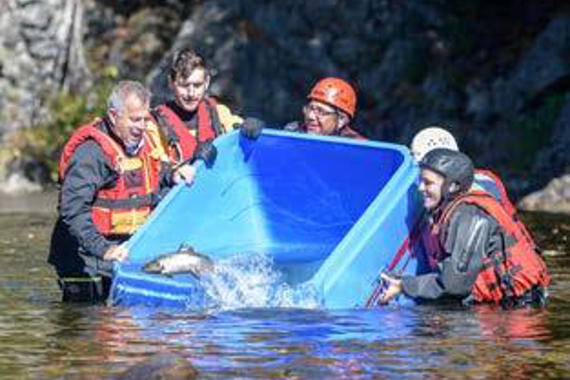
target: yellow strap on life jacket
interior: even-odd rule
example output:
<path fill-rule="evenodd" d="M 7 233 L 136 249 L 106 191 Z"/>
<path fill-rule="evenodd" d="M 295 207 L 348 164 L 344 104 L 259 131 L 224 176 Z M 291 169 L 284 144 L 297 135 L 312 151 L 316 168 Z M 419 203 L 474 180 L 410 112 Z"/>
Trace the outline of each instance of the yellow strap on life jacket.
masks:
<path fill-rule="evenodd" d="M 221 124 L 224 130 L 224 133 L 227 133 L 233 130 L 234 125 L 239 124 L 240 126 L 243 122 L 243 118 L 237 115 L 233 114 L 228 107 L 222 104 L 218 103 L 216 106 L 216 111 L 218 115 Z"/>
<path fill-rule="evenodd" d="M 130 171 L 133 171 L 141 169 L 143 165 L 142 160 L 138 157 L 120 157 L 117 162 L 119 172 L 122 173 Z"/>
<path fill-rule="evenodd" d="M 130 235 L 134 233 L 140 226 L 144 224 L 149 214 L 150 210 L 130 210 L 122 212 L 114 210 L 111 215 L 111 233 L 119 235 Z"/>
<path fill-rule="evenodd" d="M 165 162 L 170 162 L 167 152 L 168 151 L 166 139 L 160 132 L 158 125 L 149 119 L 146 124 L 146 134 L 147 142 L 151 148 L 149 156 L 153 159 L 158 160 Z"/>

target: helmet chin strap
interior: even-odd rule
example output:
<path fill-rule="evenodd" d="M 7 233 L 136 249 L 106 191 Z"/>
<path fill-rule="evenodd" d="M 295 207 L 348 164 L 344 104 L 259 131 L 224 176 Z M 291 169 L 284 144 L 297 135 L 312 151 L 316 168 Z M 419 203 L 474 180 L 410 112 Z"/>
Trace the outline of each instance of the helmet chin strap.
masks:
<path fill-rule="evenodd" d="M 448 183 L 447 178 L 442 185 L 441 200 L 436 209 L 441 209 L 447 204 L 454 199 L 456 195 L 457 195 L 459 190 L 459 186 L 456 182 Z"/>
<path fill-rule="evenodd" d="M 337 110 L 337 126 L 336 130 L 338 134 L 339 133 L 350 124 L 350 119 L 339 110 Z"/>

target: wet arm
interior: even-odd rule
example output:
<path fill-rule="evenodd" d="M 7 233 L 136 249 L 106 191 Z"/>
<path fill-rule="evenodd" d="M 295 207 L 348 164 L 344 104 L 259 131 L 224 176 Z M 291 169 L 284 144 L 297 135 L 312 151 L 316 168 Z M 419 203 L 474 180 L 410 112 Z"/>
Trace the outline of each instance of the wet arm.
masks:
<path fill-rule="evenodd" d="M 457 212 L 451 219 L 448 233 L 444 242 L 445 251 L 451 253 L 438 264 L 439 272 L 418 276 L 405 276 L 402 280 L 403 292 L 413 298 L 432 300 L 447 296 L 461 298 L 469 295 L 472 287 L 483 266 L 483 258 L 488 248 L 490 236 L 495 225 L 493 220 L 471 205 L 470 209 Z"/>

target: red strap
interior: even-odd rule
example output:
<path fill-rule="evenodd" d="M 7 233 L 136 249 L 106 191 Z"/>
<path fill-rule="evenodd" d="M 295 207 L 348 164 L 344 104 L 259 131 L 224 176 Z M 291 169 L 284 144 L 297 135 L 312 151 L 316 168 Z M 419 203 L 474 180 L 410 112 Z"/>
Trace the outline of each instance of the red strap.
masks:
<path fill-rule="evenodd" d="M 198 118 L 198 128 L 196 137 L 193 136 L 188 128 L 185 124 L 171 108 L 165 105 L 159 106 L 157 108 L 165 117 L 178 138 L 180 147 L 182 154 L 181 161 L 187 160 L 192 158 L 199 142 L 202 142 L 216 138 L 216 133 L 213 125 L 213 121 L 210 115 L 210 109 L 216 106 L 215 101 L 208 99 L 204 99 L 197 108 Z"/>
<path fill-rule="evenodd" d="M 91 123 L 83 126 L 77 129 L 64 147 L 61 155 L 58 169 L 59 181 L 62 181 L 66 173 L 67 168 L 73 155 L 79 146 L 88 140 L 93 139 L 98 143 L 106 157 L 109 159 L 113 168 L 117 168 L 119 157 L 123 157 L 124 155 L 120 146 L 109 136 L 97 128 L 102 119 L 96 119 Z"/>
<path fill-rule="evenodd" d="M 379 273 L 378 278 L 378 282 L 371 295 L 366 302 L 365 307 L 371 307 L 377 303 L 378 298 L 382 292 L 383 283 L 380 279 L 381 274 L 386 271 L 390 271 L 394 270 L 400 261 L 404 256 L 407 251 L 408 253 L 406 261 L 402 267 L 402 271 L 404 271 L 410 261 L 412 256 L 410 252 L 410 244 L 418 241 L 418 237 L 421 236 L 422 228 L 423 223 L 420 221 L 424 218 L 420 218 L 420 220 L 414 227 L 410 234 L 406 237 L 396 253 L 393 258 L 389 265 L 383 270 Z"/>

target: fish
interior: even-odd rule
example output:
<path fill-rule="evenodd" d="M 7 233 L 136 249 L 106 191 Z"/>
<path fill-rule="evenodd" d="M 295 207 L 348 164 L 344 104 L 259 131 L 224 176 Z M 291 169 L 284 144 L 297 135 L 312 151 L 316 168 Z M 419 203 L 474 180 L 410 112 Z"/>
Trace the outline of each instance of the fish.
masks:
<path fill-rule="evenodd" d="M 176 274 L 181 274 L 188 273 L 199 279 L 214 270 L 214 263 L 211 258 L 205 254 L 195 251 L 193 247 L 184 244 L 176 251 L 163 254 L 145 264 L 142 269 L 145 273 L 166 275 L 170 277 Z"/>

